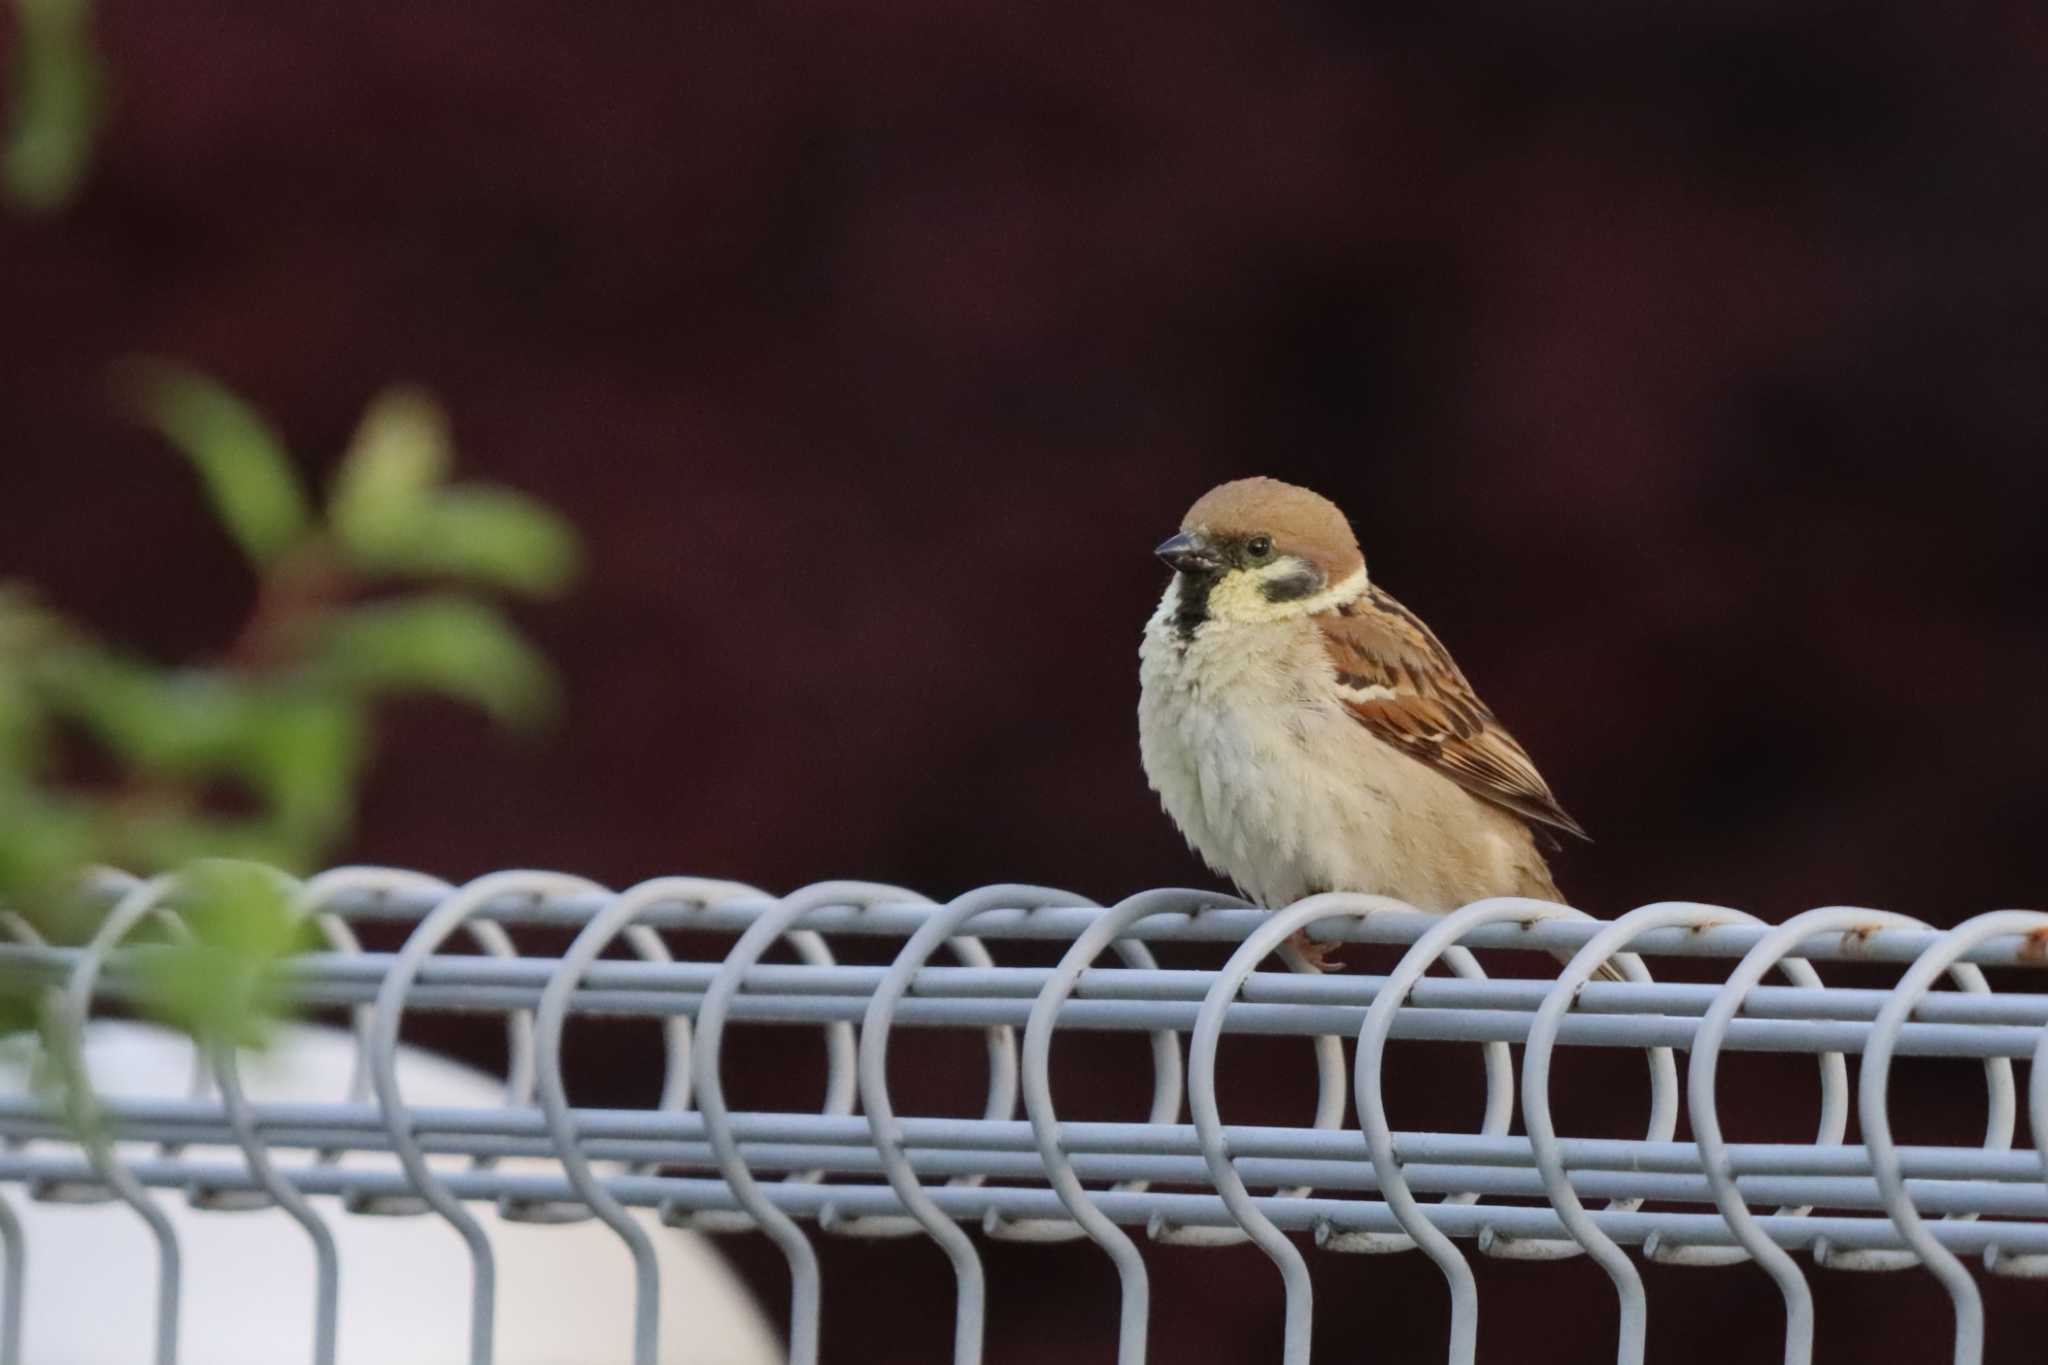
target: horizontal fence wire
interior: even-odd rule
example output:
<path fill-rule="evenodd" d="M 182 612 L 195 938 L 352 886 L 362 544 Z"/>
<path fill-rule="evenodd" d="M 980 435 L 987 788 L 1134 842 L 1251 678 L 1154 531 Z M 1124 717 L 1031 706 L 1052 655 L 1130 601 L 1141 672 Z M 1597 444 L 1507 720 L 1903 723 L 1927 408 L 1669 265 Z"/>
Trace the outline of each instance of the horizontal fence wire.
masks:
<path fill-rule="evenodd" d="M 1151 1287 L 1138 1239 L 1214 1246 L 1253 1243 L 1271 1258 L 1286 1290 L 1281 1359 L 1306 1363 L 1315 1303 L 1302 1244 L 1349 1252 L 1422 1252 L 1443 1272 L 1452 1363 L 1476 1358 L 1480 1298 L 1471 1258 L 1592 1258 L 1612 1282 L 1622 1365 L 1643 1361 L 1649 1304 L 1638 1261 L 1708 1267 L 1755 1259 L 1782 1297 L 1786 1362 L 1809 1362 L 1817 1324 L 1801 1252 L 1816 1268 L 1933 1273 L 1951 1299 L 1956 1362 L 1982 1360 L 1986 1314 L 1974 1272 L 2048 1279 L 2048 992 L 1991 989 L 1983 967 L 2040 969 L 2048 959 L 2048 913 L 2000 910 L 1943 931 L 1885 911 L 1832 906 L 1772 926 L 1723 906 L 1662 902 L 1605 922 L 1544 901 L 1492 899 L 1437 917 L 1380 897 L 1328 893 L 1269 914 L 1212 892 L 1149 890 L 1107 908 L 1047 887 L 990 885 L 940 905 L 896 886 L 832 881 L 779 897 L 734 883 L 668 876 L 617 891 L 565 874 L 509 870 L 456 886 L 404 870 L 342 868 L 290 884 L 296 912 L 317 926 L 324 946 L 285 965 L 287 998 L 351 1012 L 357 1081 L 330 1103 L 254 1103 L 243 1093 L 233 1049 L 203 1049 L 188 1099 L 133 1100 L 23 1093 L 0 1098 L 0 1362 L 20 1362 L 26 1236 L 12 1198 L 126 1202 L 158 1244 L 156 1361 L 176 1359 L 181 1258 L 161 1201 L 180 1194 L 201 1209 L 274 1205 L 302 1226 L 316 1251 L 312 1359 L 332 1365 L 340 1333 L 333 1210 L 442 1219 L 464 1237 L 471 1263 L 470 1360 L 492 1360 L 496 1261 L 473 1204 L 538 1223 L 596 1218 L 617 1233 L 635 1268 L 634 1361 L 658 1358 L 659 1266 L 636 1208 L 682 1227 L 767 1234 L 788 1262 L 790 1360 L 815 1361 L 825 1294 L 814 1237 L 929 1237 L 956 1280 L 954 1360 L 980 1360 L 988 1285 L 975 1237 L 1094 1241 L 1120 1284 L 1119 1360 L 1146 1359 Z M 147 922 L 179 941 L 180 883 L 102 872 L 90 883 L 105 912 L 85 947 L 49 946 L 20 917 L 0 913 L 0 973 L 43 992 L 46 1039 L 78 1075 L 93 1011 L 134 1002 L 159 947 L 125 942 Z M 504 1014 L 511 1053 L 503 1103 L 486 1109 L 408 1105 L 396 1077 L 402 1024 L 419 1010 Z M 1725 1141 L 1715 1079 L 1725 1051 L 1806 1054 L 1818 1063 L 1820 1119 L 1811 1143 Z M 1487 1099 L 1476 1133 L 1394 1129 L 1381 1084 L 1385 1049 L 1395 1038 L 1478 1044 Z M 571 1106 L 560 1049 L 571 1016 L 657 1019 L 666 1056 L 656 1109 Z M 1644 1049 L 1650 1061 L 1650 1108 L 1640 1140 L 1562 1137 L 1553 1123 L 1551 1069 L 1559 1047 Z M 1313 1039 L 1319 1100 L 1309 1126 L 1226 1122 L 1217 1099 L 1217 1048 L 1224 1033 Z M 1059 1117 L 1048 1066 L 1056 1034 L 1148 1034 L 1152 1093 L 1146 1122 L 1086 1122 Z M 1981 1061 L 1989 1116 L 1980 1146 L 1900 1146 L 1891 1134 L 1891 1062 L 1900 1055 Z M 725 1035 L 733 1022 L 816 1027 L 826 1038 L 826 1095 L 817 1113 L 735 1111 L 723 1083 L 746 1053 Z M 888 1058 L 931 1027 L 985 1030 L 989 1058 L 984 1109 L 976 1119 L 900 1114 L 889 1093 Z M 1388 974 L 1314 974 L 1293 945 L 1296 933 L 1402 949 Z M 1489 977 L 1476 952 L 1533 949 L 1565 962 L 1549 979 Z M 1816 963 L 1894 963 L 1901 977 L 1889 990 L 1827 985 Z M 1725 961 L 1719 984 L 1658 982 L 1647 964 L 1662 956 Z M 987 946 L 1010 939 L 1065 944 L 1057 966 L 1002 966 Z M 898 942 L 887 967 L 838 964 L 829 941 L 851 935 Z M 1220 969 L 1161 969 L 1148 944 L 1218 944 Z M 371 920 L 411 926 L 396 952 L 363 951 L 355 927 Z M 512 930 L 572 930 L 559 957 L 523 952 Z M 685 930 L 738 936 L 722 957 L 691 959 Z M 2014 1147 L 2021 1105 L 2013 1060 L 2028 1060 L 2030 1149 Z M 396 1158 L 380 1167 L 340 1164 L 360 1151 Z M 780 940 L 796 963 L 759 961 Z M 1594 979 L 1611 960 L 1625 980 Z M 458 934 L 477 952 L 444 952 Z"/>

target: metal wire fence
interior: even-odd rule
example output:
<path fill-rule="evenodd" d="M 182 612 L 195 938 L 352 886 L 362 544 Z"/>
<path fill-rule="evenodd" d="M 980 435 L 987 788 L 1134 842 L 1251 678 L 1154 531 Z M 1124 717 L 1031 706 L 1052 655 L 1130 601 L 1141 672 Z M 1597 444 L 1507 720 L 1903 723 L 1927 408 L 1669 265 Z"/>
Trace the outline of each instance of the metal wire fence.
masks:
<path fill-rule="evenodd" d="M 1314 1301 L 1303 1241 L 1331 1250 L 1423 1253 L 1443 1273 L 1452 1362 L 1473 1361 L 1481 1317 L 1471 1257 L 1592 1258 L 1613 1283 L 1623 1365 L 1643 1360 L 1649 1302 L 1637 1261 L 1708 1267 L 1755 1259 L 1783 1297 L 1785 1361 L 1812 1358 L 1814 1298 L 1794 1251 L 1827 1270 L 1931 1272 L 1953 1303 L 1955 1360 L 1981 1360 L 1987 1324 L 1977 1275 L 2048 1276 L 2048 992 L 1992 991 L 1983 966 L 2039 967 L 2048 956 L 2048 913 L 2003 910 L 1944 931 L 1871 909 L 1820 908 L 1773 927 L 1732 909 L 1668 902 L 1604 922 L 1547 902 L 1496 899 L 1435 917 L 1377 897 L 1331 893 L 1271 914 L 1209 892 L 1150 890 L 1107 908 L 1047 887 L 987 886 L 940 905 L 897 887 L 834 881 L 777 897 L 734 883 L 670 876 L 616 892 L 571 875 L 511 870 L 455 886 L 413 872 L 348 867 L 309 879 L 296 893 L 329 949 L 293 960 L 288 989 L 301 1002 L 349 1009 L 358 1042 L 355 1084 L 331 1103 L 251 1103 L 231 1051 L 213 1050 L 184 1101 L 101 1101 L 82 1131 L 38 1095 L 0 1096 L 0 1181 L 34 1198 L 122 1200 L 151 1229 L 159 1263 L 157 1361 L 176 1356 L 181 1248 L 158 1202 L 171 1190 L 218 1208 L 270 1202 L 300 1224 L 316 1250 L 312 1359 L 332 1365 L 339 1335 L 332 1210 L 440 1218 L 462 1235 L 471 1261 L 470 1360 L 492 1360 L 495 1286 L 493 1245 L 469 1206 L 483 1200 L 530 1222 L 597 1219 L 617 1233 L 635 1267 L 634 1361 L 651 1365 L 660 1333 L 658 1261 L 635 1207 L 692 1228 L 764 1232 L 788 1262 L 790 1359 L 814 1361 L 825 1294 L 813 1238 L 928 1236 L 950 1261 L 956 1284 L 954 1360 L 980 1359 L 988 1284 L 975 1237 L 1094 1241 L 1120 1283 L 1119 1360 L 1145 1359 L 1151 1287 L 1139 1241 L 1257 1244 L 1285 1283 L 1284 1361 L 1307 1362 Z M 87 947 L 51 948 L 10 917 L 0 966 L 46 980 L 69 1047 L 95 1009 L 134 994 L 137 925 L 176 912 L 176 884 L 104 876 L 107 914 Z M 393 1063 L 404 1019 L 413 1011 L 495 1012 L 510 1020 L 505 1102 L 467 1110 L 408 1105 Z M 564 1023 L 584 1014 L 658 1019 L 667 1050 L 660 1104 L 646 1111 L 572 1107 L 561 1068 Z M 1483 1057 L 1487 1101 L 1476 1133 L 1401 1131 L 1390 1124 L 1381 1069 L 1392 1038 L 1472 1043 Z M 1717 1105 L 1716 1067 L 1727 1050 L 1812 1055 L 1821 1113 L 1812 1143 L 1729 1143 Z M 1319 1100 L 1309 1127 L 1226 1122 L 1217 1102 L 1218 1043 L 1227 1032 L 1313 1039 Z M 1096 1030 L 1150 1035 L 1152 1099 L 1146 1122 L 1062 1120 L 1048 1070 L 1054 1036 Z M 1559 1048 L 1644 1049 L 1652 1099 L 1641 1139 L 1560 1137 L 1552 1113 L 1552 1064 Z M 978 1119 L 899 1114 L 889 1091 L 889 1056 L 900 1028 L 984 1029 L 988 1043 L 987 1099 Z M 1978 1146 L 1900 1146 L 1889 1122 L 1894 1057 L 1963 1057 L 1983 1062 L 1989 1122 Z M 829 1073 L 818 1113 L 737 1111 L 724 1080 L 744 1059 L 726 1033 L 741 1021 L 822 1029 Z M 1289 936 L 1313 925 L 1317 937 L 1402 947 L 1387 975 L 1262 970 L 1273 956 L 1299 968 Z M 25 1235 L 11 1204 L 0 1198 L 0 1362 L 19 1362 Z M 1477 953 L 1538 948 L 1570 960 L 1552 979 L 1489 977 Z M 1827 986 L 1816 962 L 1897 963 L 1903 974 L 1890 990 Z M 1656 982 L 1643 963 L 1664 956 L 1732 962 L 1721 984 Z M 1209 942 L 1229 952 L 1220 970 L 1162 970 L 1148 943 Z M 1057 966 L 999 966 L 986 944 L 1011 939 L 1067 944 Z M 850 935 L 901 941 L 888 966 L 840 965 L 827 942 Z M 397 952 L 363 952 L 352 925 L 375 918 L 412 924 Z M 560 956 L 523 955 L 513 932 L 527 925 L 574 931 Z M 693 928 L 739 936 L 715 961 L 678 955 Z M 2016 1059 L 2033 1061 L 2027 1107 L 2036 1150 L 2019 1149 Z M 397 1169 L 355 1169 L 339 1159 L 359 1150 L 396 1155 Z M 203 1144 L 239 1149 L 239 1163 L 188 1152 Z M 504 1157 L 546 1158 L 549 1169 L 498 1169 Z M 798 961 L 761 961 L 779 939 Z M 1612 958 L 1627 980 L 1591 979 Z M 459 932 L 480 952 L 443 952 Z"/>

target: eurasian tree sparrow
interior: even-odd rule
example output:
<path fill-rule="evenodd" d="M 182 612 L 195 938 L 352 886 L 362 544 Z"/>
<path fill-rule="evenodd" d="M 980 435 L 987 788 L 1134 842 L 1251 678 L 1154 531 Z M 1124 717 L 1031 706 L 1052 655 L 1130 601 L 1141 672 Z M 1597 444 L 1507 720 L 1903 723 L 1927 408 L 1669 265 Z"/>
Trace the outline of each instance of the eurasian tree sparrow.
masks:
<path fill-rule="evenodd" d="M 1278 909 L 1313 893 L 1338 890 L 1383 894 L 1439 914 L 1495 894 L 1561 899 L 1537 842 L 1554 830 L 1586 837 L 1578 823 L 1561 807 L 1526 753 L 1479 698 L 1444 647 L 1419 619 L 1369 579 L 1354 533 L 1336 505 L 1309 490 L 1265 477 L 1223 483 L 1197 501 L 1157 554 L 1176 572 L 1142 637 L 1139 714 L 1142 761 L 1150 784 L 1193 849 L 1258 905 Z M 1297 944 L 1319 966 L 1321 945 Z"/>

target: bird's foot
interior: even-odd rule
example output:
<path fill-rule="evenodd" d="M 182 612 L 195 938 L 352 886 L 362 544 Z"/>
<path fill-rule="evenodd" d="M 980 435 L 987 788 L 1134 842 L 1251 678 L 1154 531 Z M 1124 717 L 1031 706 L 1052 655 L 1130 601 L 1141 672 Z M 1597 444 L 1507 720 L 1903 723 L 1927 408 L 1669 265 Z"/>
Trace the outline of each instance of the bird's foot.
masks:
<path fill-rule="evenodd" d="M 1331 973 L 1343 971 L 1342 963 L 1335 958 L 1342 944 L 1311 939 L 1305 928 L 1294 932 L 1286 942 L 1311 970 L 1320 973 Z"/>

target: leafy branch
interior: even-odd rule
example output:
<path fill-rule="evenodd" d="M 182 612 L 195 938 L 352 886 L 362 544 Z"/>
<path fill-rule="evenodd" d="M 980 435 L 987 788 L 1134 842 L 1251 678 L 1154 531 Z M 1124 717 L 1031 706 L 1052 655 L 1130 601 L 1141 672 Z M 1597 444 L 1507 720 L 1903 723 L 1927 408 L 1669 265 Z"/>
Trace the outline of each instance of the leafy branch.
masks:
<path fill-rule="evenodd" d="M 0 583 L 0 906 L 16 909 L 52 941 L 77 941 L 95 917 L 75 893 L 84 869 L 105 862 L 143 873 L 178 872 L 178 910 L 191 934 L 148 953 L 143 985 L 152 1014 L 208 1037 L 258 1038 L 276 1014 L 275 966 L 300 943 L 280 879 L 221 859 L 307 871 L 349 836 L 381 702 L 398 695 L 433 693 L 476 706 L 504 725 L 529 728 L 547 720 L 558 702 L 554 671 L 500 607 L 499 596 L 553 596 L 576 576 L 578 538 L 559 514 L 505 487 L 449 482 L 454 459 L 445 415 L 424 392 L 394 388 L 371 402 L 320 506 L 270 424 L 219 383 L 185 369 L 153 363 L 128 370 L 122 385 L 136 412 L 188 460 L 220 521 L 256 570 L 257 587 L 245 622 L 217 659 L 164 665 L 116 647 L 47 608 L 26 585 Z M 0 985 L 0 1028 L 28 1028 L 34 1017 L 28 991 Z"/>
<path fill-rule="evenodd" d="M 0 195 L 26 213 L 54 213 L 70 201 L 85 176 L 107 101 L 107 78 L 91 36 L 91 0 L 16 0 L 14 51 L 7 75 L 14 94 L 4 145 L 0 147 Z"/>

